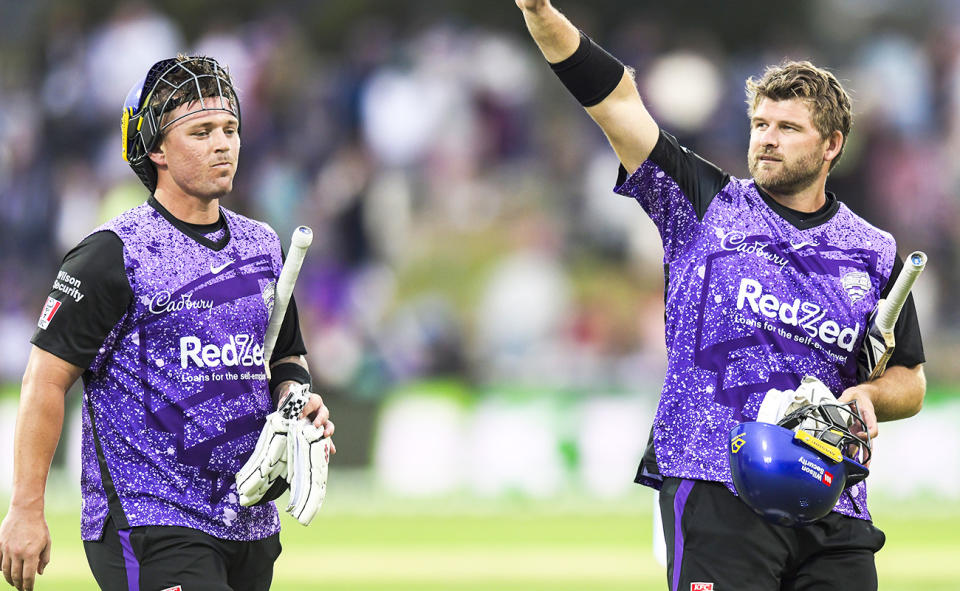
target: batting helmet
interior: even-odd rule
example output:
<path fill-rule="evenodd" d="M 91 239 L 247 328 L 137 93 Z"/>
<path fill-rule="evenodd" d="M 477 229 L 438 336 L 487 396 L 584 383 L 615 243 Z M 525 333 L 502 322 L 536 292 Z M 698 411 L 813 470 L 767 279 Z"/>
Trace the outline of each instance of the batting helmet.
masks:
<path fill-rule="evenodd" d="M 189 57 L 181 55 L 175 58 L 165 59 L 155 63 L 149 70 L 145 78 L 131 88 L 124 103 L 121 126 L 123 157 L 151 192 L 156 189 L 157 175 L 156 170 L 148 155 L 156 146 L 164 130 L 176 121 L 199 111 L 226 111 L 237 117 L 239 133 L 240 111 L 238 98 L 229 75 L 215 59 L 207 57 Z M 196 108 L 169 121 L 163 121 L 163 116 L 181 105 L 197 102 Z M 200 99 L 219 96 L 219 103 L 209 107 Z"/>
<path fill-rule="evenodd" d="M 863 464 L 870 462 L 870 443 L 865 425 L 857 410 L 843 405 L 826 403 L 818 405 L 808 405 L 787 415 L 777 424 L 758 422 L 742 423 L 731 430 L 728 456 L 735 489 L 742 500 L 757 514 L 779 525 L 796 526 L 809 524 L 829 514 L 846 488 L 863 480 L 870 473 Z"/>

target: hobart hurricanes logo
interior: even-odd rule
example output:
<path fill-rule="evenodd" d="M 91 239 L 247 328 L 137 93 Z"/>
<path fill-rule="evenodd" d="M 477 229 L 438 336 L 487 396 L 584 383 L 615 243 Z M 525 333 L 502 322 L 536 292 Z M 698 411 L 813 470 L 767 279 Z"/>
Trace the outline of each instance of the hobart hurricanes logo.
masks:
<path fill-rule="evenodd" d="M 248 334 L 237 334 L 228 336 L 228 342 L 220 344 L 210 343 L 204 344 L 197 336 L 185 336 L 180 338 L 180 366 L 184 369 L 191 365 L 203 368 L 246 366 L 253 367 L 262 366 L 264 361 L 264 351 L 262 343 L 258 343 Z"/>
<path fill-rule="evenodd" d="M 861 271 L 853 271 L 845 274 L 841 279 L 842 285 L 852 302 L 855 303 L 864 297 L 864 296 L 871 288 L 871 283 L 869 275 L 865 272 Z"/>
<path fill-rule="evenodd" d="M 743 278 L 740 283 L 736 305 L 738 310 L 742 310 L 748 305 L 753 312 L 774 320 L 778 320 L 783 324 L 802 328 L 809 336 L 828 344 L 834 344 L 851 353 L 860 331 L 860 326 L 842 328 L 835 320 L 824 319 L 827 311 L 814 302 L 801 301 L 798 297 L 791 302 L 781 302 L 774 294 L 764 294 L 762 284 L 753 279 Z"/>
<path fill-rule="evenodd" d="M 268 318 L 272 313 L 275 301 L 276 287 L 276 281 L 270 280 L 263 286 L 261 294 L 265 305 L 267 308 L 267 312 Z"/>

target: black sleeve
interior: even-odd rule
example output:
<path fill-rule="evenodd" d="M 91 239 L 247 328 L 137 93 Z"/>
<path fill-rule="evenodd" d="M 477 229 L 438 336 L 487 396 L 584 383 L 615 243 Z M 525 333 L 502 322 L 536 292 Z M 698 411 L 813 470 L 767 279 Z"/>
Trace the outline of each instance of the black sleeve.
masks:
<path fill-rule="evenodd" d="M 105 339 L 126 313 L 133 299 L 133 293 L 126 274 L 123 253 L 123 243 L 117 235 L 107 230 L 90 235 L 66 255 L 44 306 L 36 331 L 31 340 L 33 344 L 72 364 L 86 369 L 95 358 Z"/>
<path fill-rule="evenodd" d="M 913 295 L 909 294 L 894 327 L 895 347 L 887 366 L 898 365 L 908 367 L 912 367 L 925 362 L 923 346 Z M 887 297 L 896 279 L 904 266 L 902 258 L 898 255 L 895 260 L 891 276 L 881 294 L 882 299 Z"/>
<path fill-rule="evenodd" d="M 292 294 L 285 314 L 270 361 L 272 363 L 279 359 L 290 356 L 306 355 L 306 350 L 300 329 L 297 306 Z"/>
<path fill-rule="evenodd" d="M 699 220 L 701 220 L 713 199 L 730 180 L 730 176 L 715 165 L 685 147 L 681 146 L 676 138 L 661 129 L 659 138 L 648 159 L 666 173 L 679 187 L 695 208 Z M 627 177 L 626 171 L 621 164 L 617 185 L 623 184 Z"/>

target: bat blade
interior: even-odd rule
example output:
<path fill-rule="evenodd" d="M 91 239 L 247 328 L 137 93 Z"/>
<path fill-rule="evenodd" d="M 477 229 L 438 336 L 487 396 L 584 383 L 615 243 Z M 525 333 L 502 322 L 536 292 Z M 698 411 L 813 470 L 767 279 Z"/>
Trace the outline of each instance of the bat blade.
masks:
<path fill-rule="evenodd" d="M 264 339 L 264 363 L 268 379 L 270 375 L 269 364 L 285 314 L 307 250 L 312 242 L 313 237 L 312 230 L 306 226 L 300 226 L 294 230 L 291 240 L 291 245 L 277 281 L 273 307 Z"/>
<path fill-rule="evenodd" d="M 927 257 L 923 252 L 915 251 L 909 255 L 887 298 L 880 300 L 870 318 L 860 357 L 861 363 L 858 373 L 862 381 L 869 381 L 877 378 L 883 373 L 896 345 L 894 328 L 903 306 L 915 282 L 926 265 Z"/>

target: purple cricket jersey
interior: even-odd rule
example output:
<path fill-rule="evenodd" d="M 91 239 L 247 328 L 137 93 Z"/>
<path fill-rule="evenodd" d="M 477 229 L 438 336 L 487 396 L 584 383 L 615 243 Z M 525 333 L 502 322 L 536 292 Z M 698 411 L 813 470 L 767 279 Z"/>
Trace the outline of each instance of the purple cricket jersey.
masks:
<path fill-rule="evenodd" d="M 661 476 L 722 482 L 734 491 L 727 456 L 730 430 L 740 422 L 754 420 L 768 389 L 795 389 L 804 375 L 815 375 L 837 396 L 856 383 L 856 360 L 870 315 L 893 269 L 897 249 L 893 237 L 869 224 L 840 203 L 834 215 L 822 224 L 801 230 L 787 221 L 764 201 L 752 180 L 729 178 L 701 215 L 673 177 L 649 159 L 614 191 L 636 199 L 655 223 L 661 236 L 668 275 L 665 299 L 668 366 L 652 432 L 657 464 Z M 840 497 L 835 512 L 868 520 L 865 481 Z M 656 487 L 655 479 L 640 477 L 638 482 Z"/>
<path fill-rule="evenodd" d="M 273 502 L 249 508 L 240 506 L 233 477 L 251 453 L 272 405 L 263 364 L 263 341 L 273 301 L 274 287 L 282 264 L 279 238 L 270 227 L 221 208 L 230 239 L 219 251 L 190 238 L 147 203 L 118 216 L 95 231 L 110 230 L 122 239 L 125 270 L 135 298 L 124 317 L 110 332 L 85 376 L 83 429 L 81 534 L 84 540 L 99 540 L 108 513 L 123 526 L 164 525 L 190 527 L 222 539 L 243 541 L 265 538 L 279 532 L 279 518 Z"/>

